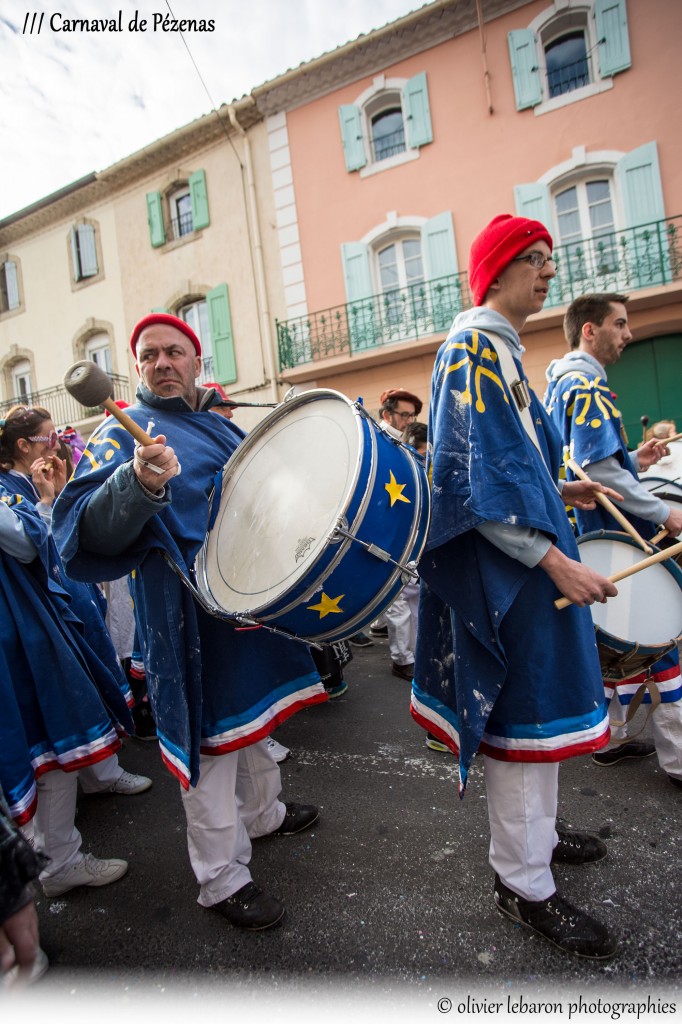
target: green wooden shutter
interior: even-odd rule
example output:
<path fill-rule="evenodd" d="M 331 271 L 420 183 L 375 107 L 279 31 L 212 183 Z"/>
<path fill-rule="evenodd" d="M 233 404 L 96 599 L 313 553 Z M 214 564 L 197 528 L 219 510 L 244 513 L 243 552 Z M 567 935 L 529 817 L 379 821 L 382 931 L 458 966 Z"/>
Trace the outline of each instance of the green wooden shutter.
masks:
<path fill-rule="evenodd" d="M 73 277 L 76 282 L 81 280 L 81 273 L 80 258 L 78 244 L 78 237 L 76 228 L 72 226 L 70 233 L 71 250 L 72 256 Z"/>
<path fill-rule="evenodd" d="M 210 222 L 207 194 L 205 171 L 199 170 L 191 175 L 188 182 L 190 193 L 194 230 L 198 230 L 209 226 Z"/>
<path fill-rule="evenodd" d="M 406 131 L 406 140 L 409 147 L 416 148 L 432 142 L 433 138 L 427 84 L 426 73 L 422 72 L 415 76 L 406 83 L 403 94 Z"/>
<path fill-rule="evenodd" d="M 93 225 L 87 224 L 80 224 L 77 229 L 77 233 L 78 249 L 80 261 L 80 274 L 82 278 L 97 276 L 98 270 L 95 237 L 95 229 Z"/>
<path fill-rule="evenodd" d="M 662 418 L 673 419 L 679 424 L 682 419 L 682 389 L 678 386 L 682 375 L 682 334 L 673 334 L 628 344 L 620 360 L 608 368 L 608 384 L 617 394 L 616 407 L 621 411 L 630 446 L 637 448 L 642 438 L 641 416 L 648 416 L 651 424 Z M 657 476 L 655 465 L 650 471 L 651 476 Z"/>
<path fill-rule="evenodd" d="M 158 247 L 165 244 L 165 231 L 163 217 L 162 199 L 160 192 L 151 192 L 146 195 L 148 221 L 150 237 L 150 242 L 153 247 Z"/>
<path fill-rule="evenodd" d="M 628 286 L 644 287 L 667 283 L 672 279 L 665 215 L 665 209 L 656 143 L 652 142 L 636 148 L 622 157 L 616 166 L 616 179 L 619 184 L 626 228 L 631 229 L 624 232 L 619 239 L 621 261 L 628 274 Z"/>
<path fill-rule="evenodd" d="M 609 77 L 630 67 L 631 60 L 625 0 L 595 0 L 594 13 L 598 43 L 599 69 L 602 77 Z"/>
<path fill-rule="evenodd" d="M 536 40 L 533 31 L 527 28 L 512 31 L 507 34 L 517 111 L 533 107 L 542 101 L 542 92 L 540 72 L 538 65 Z"/>
<path fill-rule="evenodd" d="M 463 307 L 460 282 L 458 275 L 458 266 L 454 232 L 451 211 L 446 211 L 428 220 L 421 229 L 422 250 L 429 289 L 431 312 L 435 331 L 448 330 L 454 317 Z"/>
<path fill-rule="evenodd" d="M 215 378 L 220 384 L 231 384 L 237 382 L 237 374 L 231 318 L 227 284 L 222 284 L 208 292 L 206 298 L 211 336 Z"/>
<path fill-rule="evenodd" d="M 18 308 L 20 304 L 17 269 L 16 262 L 9 260 L 3 264 L 6 307 L 8 311 Z"/>
<path fill-rule="evenodd" d="M 364 243 L 350 242 L 341 245 L 344 278 L 347 302 L 346 308 L 349 334 L 349 344 L 356 349 L 373 347 L 376 342 L 378 332 L 376 320 L 376 313 L 372 296 L 373 292 L 369 249 Z"/>
<path fill-rule="evenodd" d="M 517 215 L 540 221 L 547 229 L 552 236 L 553 228 L 552 204 L 549 190 L 546 185 L 536 182 L 514 185 L 514 194 L 515 208 Z M 547 308 L 560 304 L 562 300 L 562 282 L 561 257 L 560 253 L 555 253 L 558 263 L 556 277 L 550 282 L 548 298 L 545 304 Z"/>
<path fill-rule="evenodd" d="M 515 206 L 517 215 L 540 221 L 544 224 L 551 233 L 552 229 L 552 211 L 549 190 L 544 184 L 534 182 L 514 186 L 514 194 Z"/>
<path fill-rule="evenodd" d="M 366 165 L 367 159 L 362 131 L 362 115 L 360 109 L 353 105 L 342 105 L 339 109 L 339 116 L 343 146 L 346 170 L 350 172 L 360 169 Z"/>

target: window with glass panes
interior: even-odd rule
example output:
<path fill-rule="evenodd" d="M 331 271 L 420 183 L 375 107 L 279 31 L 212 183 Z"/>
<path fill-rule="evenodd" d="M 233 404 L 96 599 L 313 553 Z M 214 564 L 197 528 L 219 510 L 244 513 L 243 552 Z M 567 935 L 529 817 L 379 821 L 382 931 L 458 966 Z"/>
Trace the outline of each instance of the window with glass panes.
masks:
<path fill-rule="evenodd" d="M 555 196 L 555 206 L 560 244 L 562 251 L 559 255 L 568 260 L 572 279 L 576 279 L 593 276 L 597 272 L 613 267 L 616 262 L 614 215 L 610 180 L 605 178 L 582 182 L 563 190 Z"/>
<path fill-rule="evenodd" d="M 423 304 L 425 300 L 423 291 L 424 273 L 422 257 L 421 242 L 420 238 L 405 238 L 392 243 L 379 251 L 377 256 L 381 289 L 384 297 L 383 301 L 385 314 L 389 322 L 396 323 L 401 319 L 404 308 L 409 302 L 412 313 L 419 314 L 419 310 L 415 310 L 415 303 Z"/>
<path fill-rule="evenodd" d="M 215 379 L 214 372 L 211 336 L 208 309 L 206 300 L 202 299 L 185 305 L 180 308 L 177 315 L 189 325 L 200 340 L 202 351 L 202 368 L 199 380 L 203 381 Z"/>

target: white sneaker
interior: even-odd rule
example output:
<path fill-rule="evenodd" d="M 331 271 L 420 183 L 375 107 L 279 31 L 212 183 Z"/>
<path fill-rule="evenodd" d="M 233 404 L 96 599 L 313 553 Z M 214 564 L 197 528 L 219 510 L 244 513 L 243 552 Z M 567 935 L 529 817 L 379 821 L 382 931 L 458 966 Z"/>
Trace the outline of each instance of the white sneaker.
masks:
<path fill-rule="evenodd" d="M 60 876 L 49 878 L 40 882 L 46 896 L 51 897 L 59 896 L 79 886 L 101 887 L 114 882 L 122 877 L 128 871 L 128 862 L 121 859 L 97 859 L 91 853 L 86 853 L 76 864 L 69 868 Z"/>
<path fill-rule="evenodd" d="M 273 737 L 269 736 L 265 738 L 268 750 L 271 755 L 277 763 L 281 763 L 285 761 L 290 757 L 291 751 L 273 738 Z"/>
<path fill-rule="evenodd" d="M 40 946 L 38 948 L 34 963 L 28 976 L 19 977 L 19 970 L 18 966 L 11 967 L 4 976 L 0 984 L 7 988 L 31 985 L 38 981 L 47 972 L 49 965 L 49 961 L 47 956 Z"/>
<path fill-rule="evenodd" d="M 152 780 L 146 776 L 132 774 L 125 771 L 124 770 L 119 780 L 103 792 L 125 795 L 131 795 L 138 794 L 147 790 L 152 786 Z"/>

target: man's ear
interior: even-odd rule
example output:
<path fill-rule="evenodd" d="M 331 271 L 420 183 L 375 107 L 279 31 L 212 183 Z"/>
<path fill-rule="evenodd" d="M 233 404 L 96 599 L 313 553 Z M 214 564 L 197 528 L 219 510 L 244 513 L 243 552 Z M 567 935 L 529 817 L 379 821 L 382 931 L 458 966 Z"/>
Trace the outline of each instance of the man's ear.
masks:
<path fill-rule="evenodd" d="M 595 332 L 595 325 L 589 321 L 584 323 L 581 330 L 581 336 L 585 341 L 591 342 L 594 340 Z"/>

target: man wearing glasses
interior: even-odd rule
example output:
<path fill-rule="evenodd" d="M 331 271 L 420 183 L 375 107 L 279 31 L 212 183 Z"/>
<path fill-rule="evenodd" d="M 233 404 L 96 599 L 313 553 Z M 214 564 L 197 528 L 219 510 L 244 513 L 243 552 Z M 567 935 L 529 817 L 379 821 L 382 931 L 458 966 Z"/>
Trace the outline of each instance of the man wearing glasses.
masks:
<path fill-rule="evenodd" d="M 392 388 L 383 392 L 380 398 L 380 427 L 396 440 L 401 440 L 403 432 L 408 425 L 416 420 L 422 408 L 422 402 L 417 396 L 402 388 Z"/>
<path fill-rule="evenodd" d="M 428 466 L 432 482 L 432 518 L 426 550 L 419 565 L 422 582 L 412 710 L 415 719 L 459 755 L 460 792 L 463 796 L 474 753 L 482 753 L 491 836 L 489 859 L 495 874 L 494 897 L 498 910 L 572 954 L 603 960 L 614 955 L 618 943 L 604 925 L 557 894 L 550 865 L 601 861 L 608 851 L 596 836 L 556 830 L 559 761 L 601 749 L 608 743 L 609 729 L 591 615 L 587 606 L 617 592 L 610 581 L 581 563 L 564 504 L 593 507 L 595 491 L 615 494 L 598 483 L 582 490 L 566 482 L 560 495 L 557 485 L 561 440 L 528 383 L 522 365 L 523 347 L 518 336 L 529 316 L 542 310 L 555 269 L 551 236 L 541 222 L 505 214 L 495 218 L 472 242 L 468 272 L 475 307 L 458 314 L 436 358 L 431 391 L 429 438 L 433 447 Z M 553 601 L 563 594 L 574 604 L 559 612 Z"/>

